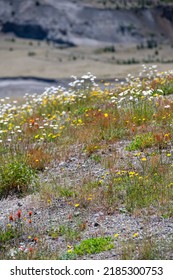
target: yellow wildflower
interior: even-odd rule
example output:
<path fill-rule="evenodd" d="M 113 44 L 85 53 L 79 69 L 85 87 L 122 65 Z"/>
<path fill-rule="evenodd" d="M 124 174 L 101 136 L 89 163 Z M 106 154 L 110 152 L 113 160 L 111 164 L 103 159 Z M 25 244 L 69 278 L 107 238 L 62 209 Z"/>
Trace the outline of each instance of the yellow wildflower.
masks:
<path fill-rule="evenodd" d="M 80 204 L 76 203 L 78 204 L 75 204 L 76 209 L 78 207 L 79 207 Z"/>

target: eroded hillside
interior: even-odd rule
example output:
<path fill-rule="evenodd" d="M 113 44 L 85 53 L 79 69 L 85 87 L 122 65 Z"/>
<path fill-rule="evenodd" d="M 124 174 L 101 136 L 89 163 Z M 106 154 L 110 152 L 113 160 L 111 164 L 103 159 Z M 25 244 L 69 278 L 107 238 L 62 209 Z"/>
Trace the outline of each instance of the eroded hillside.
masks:
<path fill-rule="evenodd" d="M 18 0 L 1 0 L 0 5 L 0 28 L 2 33 L 13 33 L 19 37 L 35 39 L 44 39 L 53 41 L 57 43 L 69 45 L 69 46 L 86 44 L 89 45 L 95 45 L 101 43 L 121 43 L 125 44 L 134 43 L 144 43 L 148 40 L 159 42 L 173 42 L 173 4 L 160 4 L 164 1 L 147 1 L 154 4 L 145 6 L 145 1 L 132 1 L 133 5 L 129 6 L 127 1 L 122 1 L 123 5 L 118 6 L 119 1 L 95 1 L 87 0 L 83 1 L 57 0 L 41 0 L 43 1 L 29 0 L 24 1 Z"/>

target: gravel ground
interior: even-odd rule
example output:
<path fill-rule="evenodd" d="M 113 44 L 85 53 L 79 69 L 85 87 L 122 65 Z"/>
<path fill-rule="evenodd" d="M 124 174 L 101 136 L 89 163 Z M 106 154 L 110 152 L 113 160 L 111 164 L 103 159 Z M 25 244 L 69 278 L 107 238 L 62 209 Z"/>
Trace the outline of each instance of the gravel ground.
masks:
<path fill-rule="evenodd" d="M 147 239 L 147 241 L 156 239 L 159 247 L 163 253 L 163 259 L 173 259 L 173 254 L 166 242 L 171 241 L 173 233 L 173 218 L 168 218 L 164 219 L 158 215 L 156 209 L 152 208 L 148 209 L 144 209 L 139 212 L 132 215 L 122 209 L 118 209 L 112 213 L 107 213 L 100 207 L 93 208 L 87 207 L 76 207 L 64 198 L 57 198 L 48 191 L 48 196 L 46 199 L 46 190 L 44 190 L 44 197 L 42 192 L 35 194 L 29 195 L 23 198 L 11 197 L 0 201 L 0 226 L 4 227 L 8 222 L 9 213 L 13 214 L 17 213 L 18 209 L 21 209 L 22 215 L 27 216 L 28 211 L 33 211 L 32 225 L 26 225 L 25 229 L 26 231 L 21 242 L 21 246 L 25 247 L 29 245 L 35 246 L 32 240 L 28 239 L 28 235 L 41 234 L 45 247 L 54 252 L 58 251 L 59 256 L 63 256 L 67 250 L 68 244 L 76 244 L 83 240 L 91 237 L 106 236 L 114 237 L 115 233 L 119 235 L 114 240 L 114 248 L 109 251 L 105 251 L 101 253 L 92 255 L 86 255 L 78 258 L 87 259 L 121 259 L 124 249 L 124 244 L 136 244 L 137 249 L 142 240 Z M 81 152 L 80 154 L 76 151 L 70 154 L 67 160 L 54 162 L 45 172 L 40 174 L 41 185 L 53 183 L 72 187 L 80 184 L 85 178 L 96 179 L 100 179 L 108 171 L 101 163 L 97 163 L 93 160 Z M 80 231 L 73 236 L 61 235 L 55 237 L 49 232 L 56 231 L 63 224 L 73 232 Z M 123 150 L 128 142 L 120 142 L 116 149 L 120 152 L 124 151 L 121 157 L 123 166 L 128 153 Z M 109 148 L 109 157 L 114 152 L 115 145 Z M 137 253 L 130 258 L 138 258 Z M 47 198 L 52 198 L 49 204 Z M 13 249 L 11 249 L 10 254 L 13 254 Z M 105 152 L 105 158 L 108 154 Z M 135 238 L 133 234 L 137 234 Z M 79 224 L 81 230 L 79 231 Z M 134 164 L 136 163 L 134 158 Z"/>
<path fill-rule="evenodd" d="M 57 238 L 53 238 L 47 234 L 52 228 L 57 229 L 59 225 L 64 224 L 75 231 L 77 222 L 82 221 L 86 226 L 80 235 L 80 239 L 84 239 L 101 236 L 109 236 L 113 237 L 116 233 L 119 236 L 114 240 L 115 248 L 110 251 L 106 251 L 101 253 L 81 257 L 84 259 L 121 259 L 123 246 L 124 241 L 127 245 L 130 241 L 135 240 L 136 243 L 146 237 L 148 241 L 151 238 L 156 238 L 158 242 L 161 241 L 166 241 L 172 236 L 173 230 L 173 219 L 164 219 L 155 215 L 147 216 L 146 215 L 145 211 L 138 216 L 132 216 L 126 213 L 115 213 L 111 215 L 106 215 L 101 211 L 88 213 L 84 210 L 79 208 L 75 209 L 74 207 L 69 205 L 66 201 L 58 199 L 53 200 L 51 206 L 46 206 L 37 194 L 21 199 L 13 198 L 1 201 L 0 208 L 1 217 L 0 222 L 1 226 L 7 223 L 8 219 L 9 213 L 16 213 L 19 208 L 26 214 L 29 210 L 33 210 L 34 213 L 32 226 L 35 232 L 41 233 L 44 240 L 44 246 L 48 247 L 51 251 L 56 251 L 57 249 L 60 255 L 67 251 L 67 245 L 73 243 L 72 240 L 66 240 L 65 236 L 60 236 Z M 33 241 L 27 240 L 27 231 L 21 244 L 25 246 L 33 244 Z M 168 250 L 166 253 L 167 259 L 173 259 L 173 252 Z M 133 235 L 138 232 L 138 236 L 134 239 Z M 163 248 L 164 253 L 166 242 L 165 242 Z"/>

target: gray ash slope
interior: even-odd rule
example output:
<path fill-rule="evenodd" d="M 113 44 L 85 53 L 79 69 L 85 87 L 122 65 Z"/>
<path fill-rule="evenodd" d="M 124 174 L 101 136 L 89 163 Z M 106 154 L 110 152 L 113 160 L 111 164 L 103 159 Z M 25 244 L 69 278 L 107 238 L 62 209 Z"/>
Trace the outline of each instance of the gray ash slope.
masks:
<path fill-rule="evenodd" d="M 53 41 L 57 43 L 73 46 L 83 44 L 95 45 L 103 42 L 108 44 L 113 43 L 121 43 L 125 44 L 132 43 L 142 43 L 149 39 L 153 38 L 158 41 L 167 41 L 165 42 L 173 41 L 173 5 L 163 6 L 159 6 L 151 8 L 115 9 L 107 8 L 99 8 L 93 4 L 87 5 L 85 1 L 55 0 L 44 0 L 40 1 L 30 0 L 0 0 L 0 31 L 4 33 L 14 33 L 16 36 L 31 39 L 44 39 Z"/>

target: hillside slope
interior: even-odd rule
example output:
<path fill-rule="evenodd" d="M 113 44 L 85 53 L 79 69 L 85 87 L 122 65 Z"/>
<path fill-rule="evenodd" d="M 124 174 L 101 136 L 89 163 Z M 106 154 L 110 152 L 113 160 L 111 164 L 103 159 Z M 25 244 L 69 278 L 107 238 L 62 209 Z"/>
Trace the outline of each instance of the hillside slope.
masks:
<path fill-rule="evenodd" d="M 93 4 L 88 4 L 84 1 L 57 0 L 44 0 L 40 1 L 30 0 L 23 1 L 19 0 L 1 0 L 0 5 L 0 28 L 1 32 L 6 33 L 11 32 L 20 37 L 35 39 L 47 39 L 61 44 L 64 43 L 70 46 L 87 44 L 88 45 L 94 45 L 102 43 L 121 43 L 125 44 L 132 43 L 144 43 L 148 40 L 154 40 L 158 42 L 173 42 L 173 5 L 157 6 L 149 8 L 145 8 L 115 9 L 107 7 L 103 8 Z"/>

